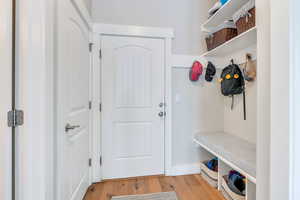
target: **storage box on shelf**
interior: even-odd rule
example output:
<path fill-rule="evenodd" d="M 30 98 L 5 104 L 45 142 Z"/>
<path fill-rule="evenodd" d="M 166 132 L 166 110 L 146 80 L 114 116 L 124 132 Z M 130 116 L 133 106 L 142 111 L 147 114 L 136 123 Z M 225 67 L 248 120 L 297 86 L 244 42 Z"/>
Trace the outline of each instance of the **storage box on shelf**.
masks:
<path fill-rule="evenodd" d="M 249 30 L 235 37 L 223 44 L 213 49 L 206 52 L 201 56 L 206 57 L 221 57 L 226 56 L 233 53 L 251 46 L 255 45 L 257 40 L 257 32 L 256 27 L 254 27 Z"/>
<path fill-rule="evenodd" d="M 205 57 L 216 57 L 225 56 L 232 53 L 256 44 L 256 19 L 255 0 L 229 0 L 221 9 L 207 21 L 202 25 L 202 30 L 207 33 L 206 42 L 208 51 L 202 55 Z M 224 26 L 224 21 L 229 22 L 227 21 L 233 20 L 232 25 L 229 27 Z M 222 29 L 219 27 L 223 25 Z"/>
<path fill-rule="evenodd" d="M 237 36 L 237 29 L 233 28 L 225 28 L 215 33 L 214 34 L 214 41 L 215 47 L 217 47 L 223 44 L 228 41 Z"/>
<path fill-rule="evenodd" d="M 254 27 L 255 27 L 256 23 L 255 24 L 256 19 L 254 18 L 256 18 L 256 14 L 255 14 L 256 12 L 255 7 L 251 9 L 246 14 L 238 19 L 236 23 L 238 34 L 240 34 L 247 31 L 248 30 Z"/>
<path fill-rule="evenodd" d="M 237 32 L 237 30 L 233 22 L 226 22 L 218 26 L 211 34 L 210 32 L 206 38 L 207 47 L 208 51 L 209 51 L 225 43 L 238 35 Z"/>
<path fill-rule="evenodd" d="M 228 176 L 223 176 L 221 180 L 221 191 L 226 199 L 231 200 L 245 200 L 246 198 L 245 196 L 241 195 L 238 194 L 232 191 L 231 190 L 228 185 Z"/>
<path fill-rule="evenodd" d="M 232 17 L 237 27 L 238 33 L 239 34 L 240 34 L 256 26 L 256 14 L 255 1 L 253 0 L 251 0 L 247 3 L 232 16 L 234 17 Z"/>
<path fill-rule="evenodd" d="M 206 163 L 209 161 L 203 161 L 205 162 L 201 162 L 200 167 L 201 171 L 201 175 L 203 178 L 205 180 L 213 187 L 217 188 L 218 184 L 218 172 L 216 172 L 210 169 L 206 166 Z"/>
<path fill-rule="evenodd" d="M 237 11 L 247 3 L 250 1 L 248 0 L 228 0 L 218 11 L 205 22 L 202 26 L 202 30 L 206 32 L 211 32 L 217 26 L 221 24 L 225 21 L 228 20 L 232 20 L 232 17 L 236 11 Z"/>

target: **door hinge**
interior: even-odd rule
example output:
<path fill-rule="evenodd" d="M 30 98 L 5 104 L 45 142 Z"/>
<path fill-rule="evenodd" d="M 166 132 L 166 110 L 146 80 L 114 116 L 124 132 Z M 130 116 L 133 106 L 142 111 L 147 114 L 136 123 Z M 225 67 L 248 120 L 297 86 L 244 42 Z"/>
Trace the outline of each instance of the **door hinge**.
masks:
<path fill-rule="evenodd" d="M 89 167 L 93 166 L 92 165 L 92 159 L 90 157 L 89 162 Z"/>
<path fill-rule="evenodd" d="M 102 50 L 100 48 L 99 53 L 99 58 L 102 59 Z"/>
<path fill-rule="evenodd" d="M 102 112 L 102 103 L 100 103 L 99 106 L 99 111 Z"/>
<path fill-rule="evenodd" d="M 102 165 L 102 156 L 100 156 L 100 160 L 99 161 L 101 167 Z"/>
<path fill-rule="evenodd" d="M 89 101 L 89 108 L 91 111 L 92 107 L 92 101 Z"/>
<path fill-rule="evenodd" d="M 93 47 L 93 43 L 89 43 L 89 51 L 92 52 Z"/>
<path fill-rule="evenodd" d="M 22 126 L 24 123 L 24 112 L 21 110 L 12 110 L 8 112 L 7 121 L 8 127 L 13 127 L 13 128 L 18 126 Z"/>

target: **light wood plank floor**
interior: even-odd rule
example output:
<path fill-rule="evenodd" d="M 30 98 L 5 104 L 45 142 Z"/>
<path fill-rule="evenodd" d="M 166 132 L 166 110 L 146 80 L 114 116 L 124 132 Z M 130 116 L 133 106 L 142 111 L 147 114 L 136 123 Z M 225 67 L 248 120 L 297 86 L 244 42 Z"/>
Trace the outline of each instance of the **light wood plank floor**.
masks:
<path fill-rule="evenodd" d="M 110 180 L 95 184 L 90 187 L 86 195 L 84 200 L 110 200 L 112 196 L 128 195 L 143 194 L 174 191 L 177 193 L 179 200 L 225 200 L 220 193 L 209 185 L 202 179 L 200 175 L 187 175 L 183 176 L 169 177 L 163 176 L 141 177 L 128 179 L 118 180 Z"/>

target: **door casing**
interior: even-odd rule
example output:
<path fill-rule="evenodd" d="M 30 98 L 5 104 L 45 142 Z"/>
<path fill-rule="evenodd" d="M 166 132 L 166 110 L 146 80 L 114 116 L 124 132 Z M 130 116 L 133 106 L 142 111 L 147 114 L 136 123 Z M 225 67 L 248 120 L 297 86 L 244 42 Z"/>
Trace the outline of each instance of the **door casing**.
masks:
<path fill-rule="evenodd" d="M 1 94 L 0 105 L 1 103 L 0 115 L 0 119 L 1 123 L 0 128 L 0 193 L 0 199 L 5 200 L 11 200 L 12 198 L 12 138 L 12 129 L 7 126 L 7 112 L 11 110 L 12 100 L 12 50 L 12 25 L 13 27 L 12 18 L 12 1 L 1 1 L 0 14 L 0 28 L 1 32 L 0 39 L 0 56 L 1 70 L 0 77 L 1 83 L 0 88 Z"/>

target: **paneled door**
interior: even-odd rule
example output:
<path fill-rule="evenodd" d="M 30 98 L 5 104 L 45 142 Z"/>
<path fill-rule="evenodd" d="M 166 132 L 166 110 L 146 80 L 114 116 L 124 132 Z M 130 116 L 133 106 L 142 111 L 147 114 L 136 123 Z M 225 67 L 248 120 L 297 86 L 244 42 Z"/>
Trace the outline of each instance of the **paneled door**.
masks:
<path fill-rule="evenodd" d="M 0 200 L 12 200 L 12 186 L 12 145 L 12 133 L 11 129 L 7 125 L 7 112 L 11 110 L 12 100 L 12 39 L 12 1 L 0 0 L 0 40 L 0 70 L 1 68 L 0 77 L 0 89 L 1 93 L 0 102 Z"/>
<path fill-rule="evenodd" d="M 103 127 L 102 131 L 103 137 L 102 141 L 103 151 L 103 178 L 107 179 L 120 178 L 164 174 L 164 60 L 164 40 L 160 39 L 116 36 L 102 36 L 102 72 Z"/>
<path fill-rule="evenodd" d="M 89 108 L 90 90 L 90 64 L 89 41 L 89 29 L 72 0 L 59 0 L 57 4 L 58 11 L 57 26 L 57 49 L 56 53 L 57 59 L 57 118 L 58 140 L 57 156 L 58 160 L 57 165 L 57 176 L 58 182 L 57 187 L 58 195 L 57 200 L 82 200 L 83 197 L 90 183 L 90 169 L 89 165 L 90 151 L 90 112 Z"/>

